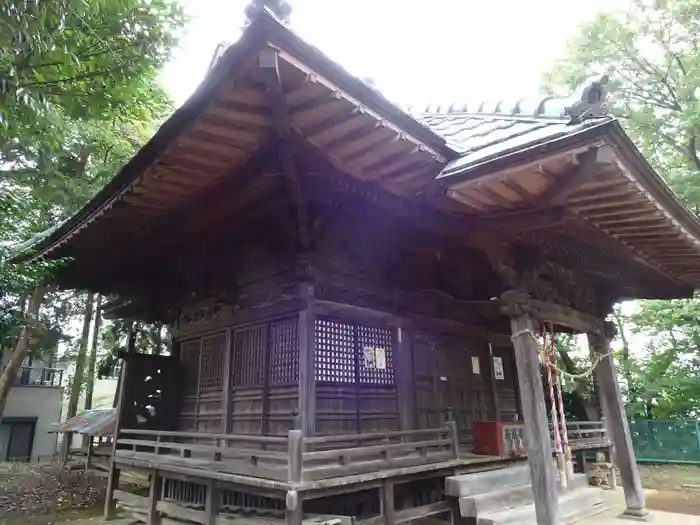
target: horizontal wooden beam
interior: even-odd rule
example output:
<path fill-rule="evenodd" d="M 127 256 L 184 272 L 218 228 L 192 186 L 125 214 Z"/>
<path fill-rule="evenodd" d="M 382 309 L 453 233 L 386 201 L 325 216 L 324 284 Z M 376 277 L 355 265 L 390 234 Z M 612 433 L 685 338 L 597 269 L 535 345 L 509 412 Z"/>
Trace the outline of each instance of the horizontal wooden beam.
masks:
<path fill-rule="evenodd" d="M 533 298 L 528 294 L 515 290 L 510 290 L 503 293 L 499 299 L 501 313 L 512 318 L 517 318 L 525 314 L 529 314 L 541 322 L 551 322 L 557 325 L 568 327 L 578 332 L 598 334 L 603 332 L 603 319 L 562 305 Z"/>

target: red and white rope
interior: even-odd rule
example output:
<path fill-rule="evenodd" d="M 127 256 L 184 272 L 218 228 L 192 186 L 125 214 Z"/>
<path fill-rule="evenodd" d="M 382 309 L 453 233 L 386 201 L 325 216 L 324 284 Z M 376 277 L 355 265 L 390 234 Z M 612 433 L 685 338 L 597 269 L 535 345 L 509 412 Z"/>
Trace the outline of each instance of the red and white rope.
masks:
<path fill-rule="evenodd" d="M 544 364 L 546 369 L 551 405 L 551 413 L 555 447 L 555 451 L 558 456 L 562 456 L 563 454 L 561 439 L 559 431 L 559 427 L 557 413 L 557 405 L 554 392 L 552 374 L 551 368 L 549 364 L 550 359 L 547 344 L 547 331 L 546 328 L 543 332 L 543 345 L 545 362 Z"/>

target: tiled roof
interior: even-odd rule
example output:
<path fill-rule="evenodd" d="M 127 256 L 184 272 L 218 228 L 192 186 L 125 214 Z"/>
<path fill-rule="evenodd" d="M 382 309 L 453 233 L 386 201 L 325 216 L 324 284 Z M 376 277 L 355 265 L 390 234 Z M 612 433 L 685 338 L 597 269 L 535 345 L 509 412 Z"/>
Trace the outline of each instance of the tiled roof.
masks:
<path fill-rule="evenodd" d="M 459 158 L 449 164 L 444 170 L 443 175 L 454 173 L 492 158 L 562 136 L 572 134 L 584 128 L 612 119 L 605 101 L 605 85 L 608 77 L 592 78 L 584 84 L 573 97 L 565 99 L 547 97 L 536 99 L 525 99 L 512 103 L 504 101 L 439 105 L 430 105 L 424 108 L 413 108 L 409 110 L 418 119 L 447 141 L 448 145 L 460 154 Z"/>

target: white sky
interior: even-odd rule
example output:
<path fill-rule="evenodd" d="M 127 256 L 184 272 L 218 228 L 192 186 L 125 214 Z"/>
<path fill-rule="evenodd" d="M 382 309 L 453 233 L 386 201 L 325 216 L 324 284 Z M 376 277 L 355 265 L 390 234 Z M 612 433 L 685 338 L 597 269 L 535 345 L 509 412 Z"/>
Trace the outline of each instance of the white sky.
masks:
<path fill-rule="evenodd" d="M 628 4 L 626 0 L 289 0 L 293 8 L 291 26 L 298 34 L 357 76 L 371 76 L 385 95 L 399 104 L 461 101 L 484 99 L 520 98 L 537 95 L 541 76 L 563 52 L 567 41 L 578 25 L 592 18 L 598 11 Z M 181 48 L 161 76 L 164 85 L 178 105 L 185 101 L 202 79 L 216 45 L 221 41 L 235 41 L 240 33 L 246 0 L 181 0 L 192 20 Z"/>

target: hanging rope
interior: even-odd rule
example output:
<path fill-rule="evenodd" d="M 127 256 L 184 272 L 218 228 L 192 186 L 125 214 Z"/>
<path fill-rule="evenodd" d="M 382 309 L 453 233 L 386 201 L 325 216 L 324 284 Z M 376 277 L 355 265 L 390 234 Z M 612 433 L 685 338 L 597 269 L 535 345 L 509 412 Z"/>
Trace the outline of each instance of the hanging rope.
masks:
<path fill-rule="evenodd" d="M 590 367 L 579 373 L 573 374 L 561 369 L 555 364 L 545 359 L 546 353 L 544 347 L 540 342 L 536 334 L 530 329 L 524 329 L 511 335 L 511 342 L 525 335 L 529 335 L 533 340 L 537 346 L 540 353 L 541 362 L 561 375 L 562 377 L 574 380 L 590 376 L 601 362 L 608 357 L 613 356 L 621 351 L 611 351 L 604 354 L 597 354 L 593 360 L 593 364 Z"/>
<path fill-rule="evenodd" d="M 558 399 L 558 406 L 561 425 L 566 474 L 567 480 L 571 481 L 573 477 L 573 467 L 572 456 L 568 440 L 568 435 L 561 383 L 561 375 L 556 365 L 557 361 L 557 352 L 554 329 L 550 322 L 549 328 L 551 343 L 551 359 L 548 368 L 554 365 L 554 379 L 556 387 Z M 545 332 L 548 326 L 545 325 Z"/>
<path fill-rule="evenodd" d="M 565 489 L 567 485 L 567 480 L 564 455 L 563 453 L 557 413 L 557 406 L 553 384 L 552 369 L 548 365 L 546 369 L 551 405 L 551 415 L 554 438 L 555 450 L 557 458 L 557 463 L 559 474 L 559 478 L 560 486 Z M 547 331 L 544 329 L 542 346 L 545 354 L 546 363 L 549 363 L 549 354 L 547 344 Z"/>

